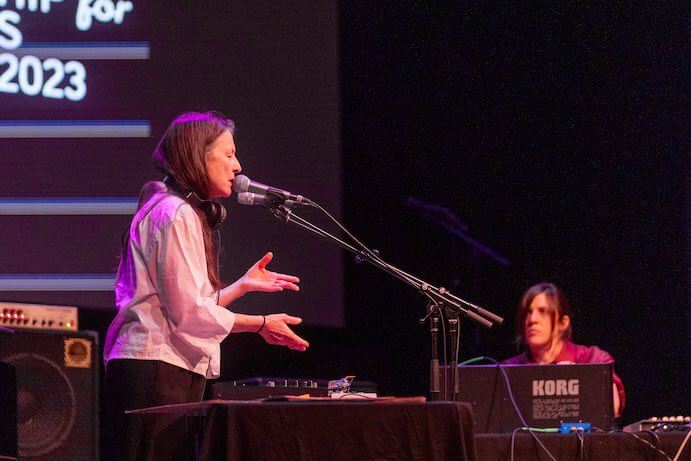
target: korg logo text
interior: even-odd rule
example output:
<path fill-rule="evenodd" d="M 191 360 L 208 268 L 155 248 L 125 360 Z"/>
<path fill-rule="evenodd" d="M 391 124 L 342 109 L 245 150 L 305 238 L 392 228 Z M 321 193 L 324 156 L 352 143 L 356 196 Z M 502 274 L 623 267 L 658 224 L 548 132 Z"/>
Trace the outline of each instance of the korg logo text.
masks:
<path fill-rule="evenodd" d="M 532 395 L 535 396 L 562 396 L 560 395 L 569 396 L 579 395 L 579 379 L 562 380 L 558 379 L 559 380 L 533 380 L 532 385 Z"/>

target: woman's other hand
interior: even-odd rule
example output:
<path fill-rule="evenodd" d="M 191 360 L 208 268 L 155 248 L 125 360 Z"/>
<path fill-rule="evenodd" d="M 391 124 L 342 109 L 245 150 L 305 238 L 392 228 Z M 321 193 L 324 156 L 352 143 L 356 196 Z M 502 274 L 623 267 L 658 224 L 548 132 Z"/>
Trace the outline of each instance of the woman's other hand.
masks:
<path fill-rule="evenodd" d="M 265 322 L 263 327 L 259 333 L 268 344 L 285 346 L 291 349 L 299 351 L 304 351 L 309 347 L 309 343 L 292 331 L 289 325 L 297 325 L 303 322 L 301 318 L 288 315 L 284 313 L 279 314 L 265 315 Z"/>

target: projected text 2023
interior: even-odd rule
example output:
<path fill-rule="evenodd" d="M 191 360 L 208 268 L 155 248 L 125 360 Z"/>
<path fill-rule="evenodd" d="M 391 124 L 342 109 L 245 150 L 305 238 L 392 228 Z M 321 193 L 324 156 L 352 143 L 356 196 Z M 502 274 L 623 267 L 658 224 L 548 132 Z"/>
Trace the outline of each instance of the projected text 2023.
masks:
<path fill-rule="evenodd" d="M 86 68 L 79 60 L 63 60 L 51 57 L 16 54 L 5 52 L 0 55 L 0 93 L 16 94 L 74 101 L 83 100 L 87 93 Z M 49 14 L 52 8 L 57 8 L 63 0 L 14 0 L 14 9 L 3 9 L 9 4 L 8 0 L 0 0 L 0 39 L 0 48 L 10 51 L 18 49 L 22 46 L 24 39 L 20 26 L 22 18 L 18 11 L 33 13 Z M 133 2 L 121 0 L 79 0 L 75 16 L 75 27 L 82 32 L 88 32 L 96 22 L 105 23 L 122 24 L 126 14 L 133 10 Z M 35 37 L 41 39 L 45 37 Z"/>

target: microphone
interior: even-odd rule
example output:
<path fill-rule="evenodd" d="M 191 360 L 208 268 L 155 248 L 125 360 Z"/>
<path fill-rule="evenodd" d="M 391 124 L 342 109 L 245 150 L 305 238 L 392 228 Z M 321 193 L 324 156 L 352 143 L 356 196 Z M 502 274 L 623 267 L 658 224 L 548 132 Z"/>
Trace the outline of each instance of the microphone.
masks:
<path fill-rule="evenodd" d="M 302 202 L 298 202 L 294 200 L 272 197 L 251 192 L 241 192 L 237 194 L 237 200 L 239 204 L 246 205 L 261 205 L 271 207 L 278 204 L 281 204 L 289 208 L 296 206 L 304 206 L 309 205 L 309 202 L 304 201 Z"/>
<path fill-rule="evenodd" d="M 244 193 L 253 193 L 259 197 L 274 198 L 280 201 L 291 201 L 296 202 L 292 205 L 298 205 L 309 202 L 309 199 L 307 199 L 301 195 L 293 194 L 287 191 L 263 184 L 259 182 L 250 180 L 251 179 L 244 175 L 239 175 L 234 178 L 232 190 L 238 194 L 238 200 L 241 204 L 239 196 Z M 253 203 L 242 203 L 245 204 L 267 204 L 265 203 L 254 203 L 255 199 L 250 199 L 249 197 L 244 200 L 249 200 Z"/>

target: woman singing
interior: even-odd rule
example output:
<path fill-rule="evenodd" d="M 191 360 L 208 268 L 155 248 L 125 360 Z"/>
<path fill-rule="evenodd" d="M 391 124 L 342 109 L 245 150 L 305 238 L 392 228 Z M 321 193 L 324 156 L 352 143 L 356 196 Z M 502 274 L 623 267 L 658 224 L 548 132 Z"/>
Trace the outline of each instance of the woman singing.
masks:
<path fill-rule="evenodd" d="M 266 267 L 274 256 L 268 252 L 238 280 L 227 286 L 220 281 L 212 234 L 225 218 L 225 210 L 216 199 L 230 196 L 234 178 L 241 170 L 234 141 L 234 123 L 215 113 L 185 113 L 174 120 L 161 139 L 153 155 L 154 164 L 166 177 L 163 182 L 149 182 L 144 185 L 139 200 L 139 205 L 125 238 L 115 284 L 117 315 L 109 327 L 104 347 L 106 395 L 111 423 L 116 431 L 114 459 L 148 459 L 155 453 L 157 459 L 183 459 L 188 455 L 186 422 L 169 418 L 125 418 L 124 410 L 202 400 L 206 378 L 217 378 L 220 373 L 220 343 L 229 333 L 252 332 L 259 334 L 269 343 L 305 352 L 309 344 L 289 328 L 302 320 L 285 314 L 247 315 L 232 312 L 225 307 L 250 291 L 277 292 L 285 289 L 299 291 L 297 277 L 271 272 Z"/>

